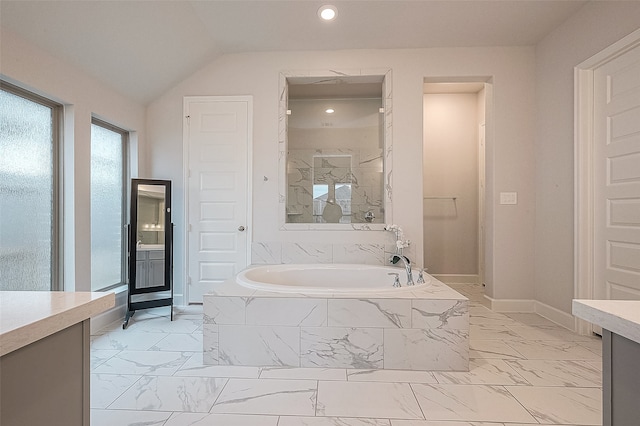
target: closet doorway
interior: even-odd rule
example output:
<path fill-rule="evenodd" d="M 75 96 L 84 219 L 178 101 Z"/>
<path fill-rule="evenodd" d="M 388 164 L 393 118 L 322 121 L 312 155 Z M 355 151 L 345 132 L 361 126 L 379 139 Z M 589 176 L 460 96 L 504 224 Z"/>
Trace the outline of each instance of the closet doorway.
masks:
<path fill-rule="evenodd" d="M 485 226 L 486 160 L 487 107 L 492 85 L 485 80 L 469 81 L 432 81 L 425 79 L 423 90 L 423 247 L 424 257 L 423 262 L 429 273 L 445 283 L 485 284 L 487 276 L 485 243 L 487 230 Z"/>

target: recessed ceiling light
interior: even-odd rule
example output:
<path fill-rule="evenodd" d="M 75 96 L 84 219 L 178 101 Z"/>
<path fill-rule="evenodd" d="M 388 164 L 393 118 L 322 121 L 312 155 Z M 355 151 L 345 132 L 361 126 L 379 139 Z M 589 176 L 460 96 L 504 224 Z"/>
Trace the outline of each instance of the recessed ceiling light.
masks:
<path fill-rule="evenodd" d="M 331 114 L 335 112 L 336 111 L 332 108 L 329 108 L 325 110 L 326 113 Z"/>
<path fill-rule="evenodd" d="M 337 15 L 337 9 L 335 6 L 331 5 L 323 5 L 325 6 L 321 6 L 318 10 L 318 16 L 323 20 L 327 21 L 331 21 L 335 19 Z"/>

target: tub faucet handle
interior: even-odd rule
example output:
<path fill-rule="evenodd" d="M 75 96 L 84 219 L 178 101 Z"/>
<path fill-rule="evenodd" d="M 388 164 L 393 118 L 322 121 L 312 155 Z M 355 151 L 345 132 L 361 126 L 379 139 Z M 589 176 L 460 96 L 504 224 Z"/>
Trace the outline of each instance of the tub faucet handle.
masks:
<path fill-rule="evenodd" d="M 399 278 L 399 274 L 397 273 L 388 273 L 388 275 L 392 275 L 395 276 L 394 279 L 393 287 L 398 288 L 402 287 L 401 286 L 400 280 Z"/>
<path fill-rule="evenodd" d="M 423 276 L 425 269 L 419 269 L 419 274 L 417 279 L 417 283 L 420 284 L 424 284 L 425 282 L 424 276 Z"/>

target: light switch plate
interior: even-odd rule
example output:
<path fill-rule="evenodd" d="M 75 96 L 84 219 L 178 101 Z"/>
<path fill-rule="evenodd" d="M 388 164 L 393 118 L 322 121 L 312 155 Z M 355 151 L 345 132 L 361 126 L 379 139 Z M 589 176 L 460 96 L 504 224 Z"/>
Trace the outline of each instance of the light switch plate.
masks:
<path fill-rule="evenodd" d="M 500 204 L 503 205 L 516 205 L 517 203 L 517 192 L 501 192 L 500 195 Z"/>

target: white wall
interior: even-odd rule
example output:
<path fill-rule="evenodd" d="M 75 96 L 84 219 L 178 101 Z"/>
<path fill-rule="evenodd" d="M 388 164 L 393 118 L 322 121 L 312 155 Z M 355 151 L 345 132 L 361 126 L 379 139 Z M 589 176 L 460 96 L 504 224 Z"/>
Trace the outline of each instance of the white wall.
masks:
<path fill-rule="evenodd" d="M 424 229 L 424 264 L 431 274 L 478 275 L 478 146 L 479 104 L 477 94 L 455 93 L 457 94 L 425 94 L 424 99 L 424 149 L 423 153 Z M 437 199 L 442 196 L 455 198 Z"/>
<path fill-rule="evenodd" d="M 574 288 L 573 262 L 574 226 L 573 206 L 574 200 L 574 111 L 573 68 L 582 62 L 640 27 L 640 2 L 590 2 L 577 13 L 543 40 L 536 47 L 536 150 L 535 154 L 536 172 L 536 217 L 535 264 L 536 300 L 570 314 Z"/>
<path fill-rule="evenodd" d="M 45 52 L 3 29 L 0 53 L 0 74 L 10 82 L 54 100 L 64 105 L 64 145 L 62 153 L 64 157 L 64 211 L 63 215 L 65 252 L 64 289 L 68 291 L 90 291 L 91 264 L 90 223 L 90 129 L 92 114 L 126 130 L 134 131 L 132 149 L 133 171 L 139 170 L 138 158 L 144 158 L 144 154 L 138 156 L 138 148 L 144 153 L 145 139 L 145 107 L 115 92 L 68 63 Z"/>
<path fill-rule="evenodd" d="M 176 225 L 176 291 L 180 292 L 184 268 L 181 257 L 185 227 L 183 214 L 184 188 L 182 165 L 182 108 L 184 96 L 201 95 L 252 95 L 254 99 L 253 147 L 253 201 L 254 221 L 251 229 L 253 241 L 268 241 L 322 243 L 340 242 L 357 243 L 389 242 L 389 234 L 382 231 L 363 232 L 315 231 L 280 231 L 278 223 L 278 77 L 281 70 L 392 68 L 393 72 L 394 207 L 392 220 L 403 227 L 407 238 L 413 240 L 412 255 L 422 259 L 422 120 L 423 82 L 425 77 L 491 77 L 494 85 L 493 107 L 494 128 L 490 160 L 492 188 L 487 192 L 494 204 L 499 191 L 519 191 L 519 204 L 506 209 L 498 205 L 493 211 L 493 259 L 491 263 L 493 282 L 488 288 L 493 298 L 533 298 L 534 186 L 533 142 L 534 130 L 534 48 L 481 48 L 373 50 L 318 52 L 280 52 L 235 54 L 221 57 L 179 84 L 149 106 L 147 114 L 150 163 L 152 176 L 172 179 L 174 183 L 174 221 Z"/>

